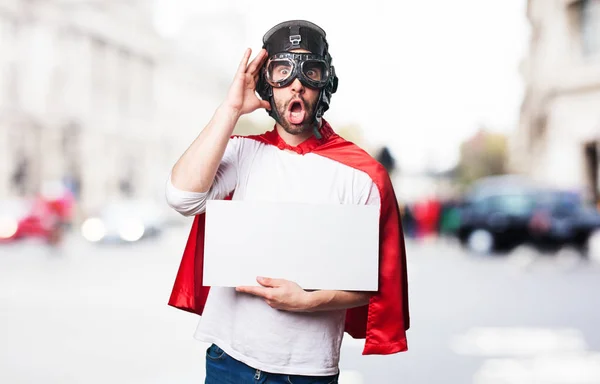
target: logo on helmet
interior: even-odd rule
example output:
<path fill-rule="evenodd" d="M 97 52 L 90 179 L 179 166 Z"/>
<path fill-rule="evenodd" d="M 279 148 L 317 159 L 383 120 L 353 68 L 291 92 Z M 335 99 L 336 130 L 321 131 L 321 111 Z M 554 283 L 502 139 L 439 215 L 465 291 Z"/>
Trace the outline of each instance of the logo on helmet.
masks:
<path fill-rule="evenodd" d="M 301 36 L 299 35 L 292 35 L 294 36 L 290 36 L 289 39 L 293 46 L 296 46 L 300 44 L 301 40 Z"/>

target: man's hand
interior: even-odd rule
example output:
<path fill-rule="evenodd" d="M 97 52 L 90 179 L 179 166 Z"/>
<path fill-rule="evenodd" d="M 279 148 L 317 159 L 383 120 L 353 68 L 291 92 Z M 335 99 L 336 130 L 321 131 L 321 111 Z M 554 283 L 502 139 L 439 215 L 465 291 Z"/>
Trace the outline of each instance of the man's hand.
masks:
<path fill-rule="evenodd" d="M 309 300 L 309 293 L 305 291 L 297 284 L 287 280 L 270 278 L 258 277 L 257 281 L 262 286 L 258 287 L 249 286 L 237 287 L 236 291 L 250 294 L 261 297 L 265 300 L 268 305 L 276 309 L 297 312 L 303 312 L 308 310 L 310 305 Z"/>
<path fill-rule="evenodd" d="M 254 111 L 260 108 L 270 109 L 270 104 L 267 100 L 262 100 L 255 94 L 256 86 L 261 68 L 267 57 L 266 49 L 262 49 L 254 59 L 248 64 L 251 53 L 251 49 L 248 48 L 245 53 L 240 63 L 223 105 L 223 106 L 236 112 L 240 116 Z"/>
<path fill-rule="evenodd" d="M 250 294 L 261 297 L 265 300 L 268 305 L 276 309 L 297 312 L 307 312 L 324 311 L 346 309 L 360 306 L 367 305 L 373 292 L 360 292 L 327 290 L 305 291 L 297 284 L 288 280 L 258 277 L 257 280 L 261 286 L 257 287 L 248 286 L 246 287 L 237 287 L 236 291 Z"/>

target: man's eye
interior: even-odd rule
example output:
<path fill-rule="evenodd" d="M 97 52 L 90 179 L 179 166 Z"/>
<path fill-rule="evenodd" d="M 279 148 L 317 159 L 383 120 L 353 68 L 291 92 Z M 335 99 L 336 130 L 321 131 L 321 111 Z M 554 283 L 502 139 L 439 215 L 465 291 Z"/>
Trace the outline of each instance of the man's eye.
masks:
<path fill-rule="evenodd" d="M 306 75 L 310 78 L 314 80 L 320 80 L 321 78 L 321 73 L 319 70 L 313 69 L 309 69 L 306 73 Z"/>

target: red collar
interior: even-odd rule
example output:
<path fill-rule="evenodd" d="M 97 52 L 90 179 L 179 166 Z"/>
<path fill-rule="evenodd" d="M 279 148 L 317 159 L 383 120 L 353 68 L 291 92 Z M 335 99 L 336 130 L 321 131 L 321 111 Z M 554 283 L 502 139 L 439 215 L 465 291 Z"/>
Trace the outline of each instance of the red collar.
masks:
<path fill-rule="evenodd" d="M 265 139 L 270 143 L 282 150 L 287 149 L 302 155 L 313 151 L 314 149 L 323 144 L 335 133 L 328 122 L 323 119 L 322 121 L 322 125 L 319 131 L 322 137 L 321 139 L 317 139 L 314 135 L 311 136 L 303 142 L 296 146 L 292 146 L 286 143 L 279 135 L 275 126 L 272 130 L 261 135 Z"/>

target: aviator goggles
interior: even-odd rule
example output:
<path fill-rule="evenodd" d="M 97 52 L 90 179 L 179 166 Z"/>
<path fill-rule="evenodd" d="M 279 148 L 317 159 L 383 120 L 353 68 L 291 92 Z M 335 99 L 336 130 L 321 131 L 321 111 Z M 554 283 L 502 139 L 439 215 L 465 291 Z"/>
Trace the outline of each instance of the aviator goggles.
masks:
<path fill-rule="evenodd" d="M 286 52 L 273 55 L 267 62 L 265 66 L 265 80 L 272 86 L 276 88 L 285 87 L 291 83 L 297 78 L 306 86 L 319 89 L 323 88 L 327 83 L 331 75 L 330 71 L 330 67 L 326 60 L 324 60 L 322 56 L 308 53 L 290 53 Z"/>

